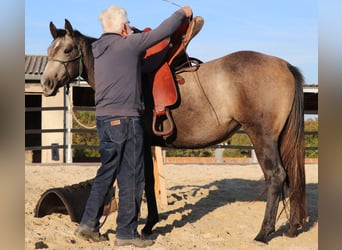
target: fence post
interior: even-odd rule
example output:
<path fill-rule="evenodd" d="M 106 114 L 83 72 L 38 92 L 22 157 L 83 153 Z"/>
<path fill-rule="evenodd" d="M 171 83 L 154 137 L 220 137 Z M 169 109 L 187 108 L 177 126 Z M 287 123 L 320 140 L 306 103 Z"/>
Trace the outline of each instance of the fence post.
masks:
<path fill-rule="evenodd" d="M 219 146 L 215 148 L 215 162 L 218 163 L 222 163 L 223 161 L 222 159 L 224 148 L 221 147 L 221 145 L 216 145 Z"/>
<path fill-rule="evenodd" d="M 254 163 L 258 163 L 258 162 L 255 151 L 253 148 L 251 151 L 251 161 L 254 165 Z"/>
<path fill-rule="evenodd" d="M 66 129 L 66 142 L 67 146 L 66 163 L 72 163 L 72 147 L 71 149 L 72 141 L 72 135 L 71 131 L 72 127 L 72 116 L 71 103 L 70 103 L 72 100 L 72 87 L 67 95 L 66 92 L 66 88 L 64 92 L 65 98 L 65 104 L 67 105 L 67 109 L 65 117 Z M 66 98 L 69 97 L 71 98 Z"/>
<path fill-rule="evenodd" d="M 166 188 L 164 170 L 164 162 L 162 148 L 158 146 L 155 146 L 153 152 L 154 164 L 153 168 L 154 166 L 155 187 L 155 191 L 157 198 L 160 202 L 161 207 L 165 207 L 168 205 L 167 198 Z"/>

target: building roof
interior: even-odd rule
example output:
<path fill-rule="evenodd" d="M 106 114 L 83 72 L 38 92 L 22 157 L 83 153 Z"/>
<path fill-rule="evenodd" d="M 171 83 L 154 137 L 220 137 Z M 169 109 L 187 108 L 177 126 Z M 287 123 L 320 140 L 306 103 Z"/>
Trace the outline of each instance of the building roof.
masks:
<path fill-rule="evenodd" d="M 45 67 L 48 61 L 48 60 L 47 56 L 39 55 L 25 55 L 25 80 L 40 80 L 40 78 L 43 73 Z"/>

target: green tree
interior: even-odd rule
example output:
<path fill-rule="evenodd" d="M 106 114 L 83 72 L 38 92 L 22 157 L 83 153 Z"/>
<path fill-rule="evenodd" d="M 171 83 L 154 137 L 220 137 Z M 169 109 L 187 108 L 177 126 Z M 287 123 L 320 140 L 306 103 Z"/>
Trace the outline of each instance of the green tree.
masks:
<path fill-rule="evenodd" d="M 97 146 L 99 145 L 99 141 L 98 137 L 96 133 L 91 133 L 90 129 L 89 132 L 83 133 L 73 133 L 73 144 L 78 145 Z M 74 113 L 77 119 L 83 124 L 88 127 L 91 127 L 95 125 L 95 112 L 93 111 L 73 111 L 76 113 Z M 76 158 L 96 158 L 100 157 L 100 155 L 98 149 L 84 148 L 74 148 L 73 151 L 73 156 Z M 76 129 L 83 129 L 82 125 L 81 127 L 74 119 L 73 123 L 73 127 Z"/>
<path fill-rule="evenodd" d="M 304 129 L 306 133 L 305 136 L 305 146 L 308 147 L 318 147 L 318 119 L 316 118 L 312 119 L 309 119 L 305 120 L 305 125 L 304 123 L 305 128 L 306 129 Z M 305 153 L 305 157 L 312 158 L 317 158 L 318 156 L 318 150 L 306 150 Z"/>
<path fill-rule="evenodd" d="M 230 138 L 226 141 L 226 144 L 231 145 L 246 146 L 250 146 L 252 145 L 249 138 L 246 134 L 236 133 L 238 134 L 235 134 Z M 223 152 L 223 157 L 250 157 L 251 155 L 251 150 L 249 149 L 235 149 L 225 148 Z"/>
<path fill-rule="evenodd" d="M 170 149 L 166 150 L 166 157 L 213 157 L 215 154 L 215 149 L 211 147 L 200 149 Z M 304 124 L 306 133 L 304 138 L 306 147 L 318 147 L 318 118 L 313 119 L 307 119 Z M 99 140 L 96 133 L 73 133 L 73 144 L 78 145 L 99 146 Z M 237 133 L 223 143 L 229 145 L 250 146 L 252 145 L 248 136 L 243 133 Z M 87 126 L 93 126 L 95 123 L 95 111 L 76 111 L 75 114 L 79 121 Z M 73 151 L 74 157 L 81 158 L 94 157 L 99 159 L 100 155 L 98 149 L 80 148 L 75 148 Z M 251 157 L 251 150 L 247 149 L 235 149 L 225 148 L 223 152 L 223 157 Z M 318 150 L 305 150 L 305 157 L 316 158 L 318 157 Z M 74 121 L 74 128 L 84 128 Z"/>
<path fill-rule="evenodd" d="M 202 149 L 170 149 L 166 150 L 166 156 L 169 157 L 213 157 L 214 153 L 214 149 L 212 148 L 204 148 Z"/>

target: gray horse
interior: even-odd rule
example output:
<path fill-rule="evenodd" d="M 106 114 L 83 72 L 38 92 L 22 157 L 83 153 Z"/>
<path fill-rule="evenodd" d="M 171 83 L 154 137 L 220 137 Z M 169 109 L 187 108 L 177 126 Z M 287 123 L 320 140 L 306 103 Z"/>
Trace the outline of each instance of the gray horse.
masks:
<path fill-rule="evenodd" d="M 304 110 L 302 85 L 303 77 L 298 69 L 282 59 L 252 51 L 239 51 L 208 62 L 202 63 L 196 71 L 179 73 L 186 83 L 177 86 L 179 100 L 170 110 L 175 127 L 171 136 L 157 136 L 152 133 L 152 102 L 151 86 L 145 83 L 144 90 L 147 109 L 144 119 L 146 133 L 145 168 L 146 186 L 145 190 L 148 206 L 148 219 L 142 233 L 151 233 L 153 227 L 158 221 L 158 214 L 154 191 L 153 164 L 151 154 L 151 145 L 164 146 L 178 148 L 201 148 L 219 143 L 227 139 L 237 130 L 242 127 L 249 137 L 254 146 L 255 151 L 266 180 L 268 193 L 265 213 L 260 232 L 256 235 L 255 240 L 267 243 L 267 237 L 275 231 L 275 225 L 279 202 L 288 196 L 290 203 L 290 214 L 288 235 L 292 237 L 297 235 L 299 227 L 303 227 L 307 216 L 306 211 L 304 155 Z M 94 61 L 91 49 L 91 43 L 97 39 L 85 36 L 73 29 L 70 23 L 65 19 L 65 29 L 57 29 L 54 24 L 50 22 L 50 30 L 53 37 L 52 43 L 48 50 L 48 62 L 41 79 L 42 88 L 45 96 L 54 96 L 60 87 L 67 85 L 80 74 L 94 90 Z M 164 120 L 162 125 L 166 130 L 169 126 L 169 122 Z"/>

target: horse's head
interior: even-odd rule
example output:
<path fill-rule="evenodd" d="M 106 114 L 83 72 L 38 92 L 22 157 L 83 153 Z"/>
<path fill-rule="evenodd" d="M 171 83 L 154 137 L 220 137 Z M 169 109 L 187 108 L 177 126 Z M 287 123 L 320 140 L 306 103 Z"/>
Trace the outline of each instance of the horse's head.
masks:
<path fill-rule="evenodd" d="M 74 31 L 69 21 L 65 19 L 65 29 L 57 29 L 55 25 L 50 21 L 50 30 L 53 40 L 48 50 L 48 62 L 44 70 L 41 80 L 42 89 L 45 96 L 53 96 L 57 93 L 59 88 L 69 84 L 71 81 L 81 74 L 82 64 L 82 53 L 79 45 L 76 38 L 75 39 Z"/>

